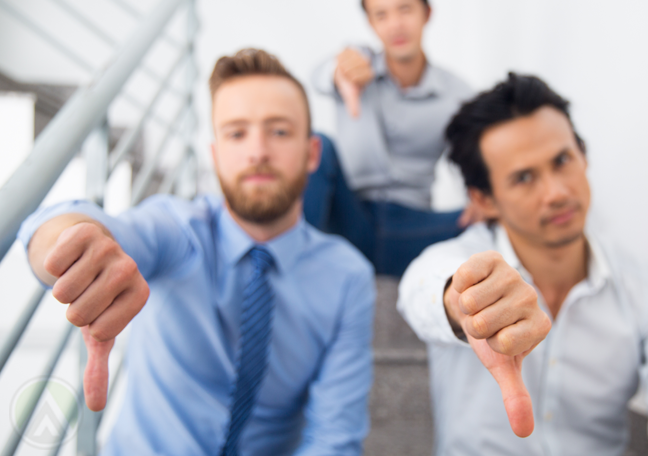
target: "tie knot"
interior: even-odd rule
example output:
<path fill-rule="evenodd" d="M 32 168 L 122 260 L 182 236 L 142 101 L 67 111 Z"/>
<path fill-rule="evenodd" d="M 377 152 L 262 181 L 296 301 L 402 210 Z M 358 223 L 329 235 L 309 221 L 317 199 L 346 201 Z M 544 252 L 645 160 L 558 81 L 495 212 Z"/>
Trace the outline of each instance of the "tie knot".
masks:
<path fill-rule="evenodd" d="M 271 254 L 263 247 L 259 246 L 255 246 L 248 252 L 252 260 L 254 267 L 262 273 L 264 273 L 274 264 L 274 260 Z"/>

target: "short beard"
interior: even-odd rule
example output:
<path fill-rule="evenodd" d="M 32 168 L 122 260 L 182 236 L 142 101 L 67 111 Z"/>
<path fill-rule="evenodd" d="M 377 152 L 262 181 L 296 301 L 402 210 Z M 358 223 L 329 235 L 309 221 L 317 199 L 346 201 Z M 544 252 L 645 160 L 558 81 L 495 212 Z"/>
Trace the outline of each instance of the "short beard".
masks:
<path fill-rule="evenodd" d="M 566 246 L 577 241 L 585 236 L 584 232 L 581 232 L 572 236 L 566 237 L 562 239 L 554 241 L 545 242 L 545 247 L 552 249 L 561 248 Z"/>
<path fill-rule="evenodd" d="M 301 196 L 307 181 L 307 173 L 305 168 L 294 180 L 288 182 L 282 174 L 267 165 L 260 165 L 249 169 L 237 176 L 235 183 L 231 185 L 219 176 L 221 187 L 225 198 L 231 211 L 243 220 L 256 224 L 270 224 L 287 214 L 294 204 Z M 251 194 L 243 190 L 242 183 L 247 176 L 260 173 L 271 174 L 278 178 L 278 188 L 268 189 L 255 189 Z"/>

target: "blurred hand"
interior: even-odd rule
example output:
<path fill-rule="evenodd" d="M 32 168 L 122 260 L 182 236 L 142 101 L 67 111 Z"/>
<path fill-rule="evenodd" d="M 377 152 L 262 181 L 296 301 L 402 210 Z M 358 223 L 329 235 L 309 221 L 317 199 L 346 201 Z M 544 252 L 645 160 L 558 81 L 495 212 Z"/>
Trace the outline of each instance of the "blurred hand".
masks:
<path fill-rule="evenodd" d="M 525 282 L 517 271 L 506 263 L 500 254 L 490 251 L 474 255 L 456 271 L 444 296 L 444 304 L 452 326 L 461 326 L 470 344 L 480 360 L 493 376 L 500 387 L 511 428 L 518 437 L 527 437 L 533 432 L 534 424 L 533 411 L 530 396 L 523 382 L 521 374 L 522 361 L 547 335 L 551 327 L 550 318 L 538 307 L 536 290 Z"/>
<path fill-rule="evenodd" d="M 102 226 L 91 222 L 81 222 L 64 229 L 45 255 L 32 251 L 32 244 L 40 245 L 35 236 L 30 244 L 30 258 L 45 257 L 42 266 L 46 272 L 55 278 L 52 294 L 59 302 L 69 304 L 66 314 L 67 319 L 76 326 L 81 327 L 83 336 L 88 352 L 88 362 L 84 376 L 84 391 L 88 408 L 97 412 L 105 407 L 108 387 L 108 356 L 116 337 L 143 307 L 149 297 L 149 289 L 136 264 Z M 45 223 L 39 230 L 47 227 Z"/>
<path fill-rule="evenodd" d="M 349 48 L 347 48 L 337 56 L 337 65 L 334 76 L 334 82 L 350 115 L 356 118 L 360 116 L 360 97 L 363 89 L 374 77 L 374 73 L 369 60 L 359 52 Z"/>
<path fill-rule="evenodd" d="M 478 208 L 473 202 L 469 202 L 458 220 L 459 227 L 464 228 L 472 224 L 482 222 L 486 220 L 485 216 Z"/>

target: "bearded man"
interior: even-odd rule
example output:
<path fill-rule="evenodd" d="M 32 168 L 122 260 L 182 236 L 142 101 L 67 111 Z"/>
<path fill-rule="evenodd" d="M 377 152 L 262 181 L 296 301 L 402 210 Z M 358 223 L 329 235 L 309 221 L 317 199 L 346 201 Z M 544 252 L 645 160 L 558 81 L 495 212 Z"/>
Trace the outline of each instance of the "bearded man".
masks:
<path fill-rule="evenodd" d="M 302 85 L 271 54 L 249 48 L 217 62 L 210 80 L 214 136 L 212 154 L 225 199 L 211 194 L 188 201 L 157 195 L 113 219 L 88 202 L 70 202 L 38 212 L 25 222 L 19 235 L 26 246 L 34 272 L 43 283 L 53 286 L 54 297 L 68 305 L 67 318 L 83 330 L 90 360 L 84 378 L 86 402 L 93 411 L 104 408 L 108 376 L 106 359 L 117 334 L 133 319 L 129 353 L 129 380 L 123 409 L 103 454 L 111 455 L 253 455 L 318 454 L 359 455 L 368 429 L 368 395 L 371 384 L 371 346 L 374 291 L 372 266 L 346 240 L 321 233 L 303 221 L 301 195 L 309 174 L 319 166 L 321 139 L 311 133 L 308 102 Z"/>

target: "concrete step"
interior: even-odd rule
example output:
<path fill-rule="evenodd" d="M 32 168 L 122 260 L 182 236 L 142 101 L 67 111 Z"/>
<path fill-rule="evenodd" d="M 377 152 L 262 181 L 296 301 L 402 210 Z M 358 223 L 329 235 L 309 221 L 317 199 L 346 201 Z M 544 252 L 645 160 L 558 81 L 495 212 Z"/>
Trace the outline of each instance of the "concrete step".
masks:
<path fill-rule="evenodd" d="M 390 277 L 377 277 L 377 298 L 374 328 L 374 382 L 370 397 L 371 431 L 365 443 L 365 456 L 400 456 L 431 455 L 433 446 L 433 420 L 431 414 L 426 348 L 404 321 L 396 309 L 398 280 Z M 648 454 L 647 418 L 629 410 L 631 435 L 629 448 L 624 456 L 636 456 Z"/>

